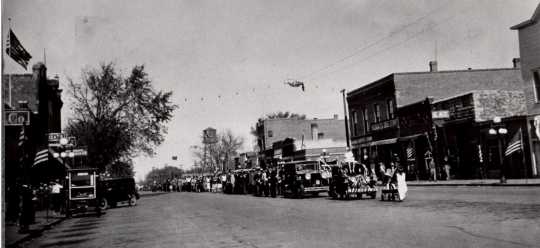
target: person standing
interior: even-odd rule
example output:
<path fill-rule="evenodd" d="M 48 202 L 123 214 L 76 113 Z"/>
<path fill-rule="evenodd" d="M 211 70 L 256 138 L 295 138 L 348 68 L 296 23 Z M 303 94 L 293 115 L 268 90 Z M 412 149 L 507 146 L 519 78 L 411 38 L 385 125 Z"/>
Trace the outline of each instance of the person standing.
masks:
<path fill-rule="evenodd" d="M 61 189 L 62 191 L 63 187 L 61 184 L 60 184 L 58 179 L 56 179 L 53 183 L 51 187 L 51 199 L 52 201 L 53 215 L 59 214 L 62 201 Z"/>
<path fill-rule="evenodd" d="M 437 178 L 436 167 L 435 163 L 432 158 L 429 162 L 430 176 L 430 180 L 437 181 Z"/>
<path fill-rule="evenodd" d="M 446 155 L 444 158 L 444 163 L 443 167 L 444 165 L 445 176 L 445 180 L 450 180 L 450 165 L 448 161 L 448 157 Z"/>

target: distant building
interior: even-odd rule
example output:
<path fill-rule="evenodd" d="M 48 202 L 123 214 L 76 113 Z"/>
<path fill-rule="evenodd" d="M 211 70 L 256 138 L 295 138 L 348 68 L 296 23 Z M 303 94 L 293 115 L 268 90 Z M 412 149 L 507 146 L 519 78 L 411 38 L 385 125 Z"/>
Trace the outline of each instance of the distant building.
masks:
<path fill-rule="evenodd" d="M 345 136 L 344 119 L 339 120 L 337 115 L 334 115 L 334 118 L 328 119 L 311 119 L 289 118 L 265 119 L 257 126 L 258 140 L 260 150 L 264 150 L 271 149 L 274 142 L 280 141 L 289 138 L 305 142 L 325 140 L 334 141 L 345 141 Z"/>
<path fill-rule="evenodd" d="M 521 23 L 511 27 L 512 30 L 518 30 L 520 54 L 521 72 L 524 82 L 525 95 L 527 99 L 527 105 L 529 116 L 529 127 L 528 129 L 531 135 L 531 144 L 533 152 L 532 158 L 534 162 L 531 168 L 534 176 L 538 176 L 538 172 L 540 168 L 540 83 L 540 5 L 539 3 L 531 18 Z"/>
<path fill-rule="evenodd" d="M 316 119 L 288 118 L 264 119 L 257 124 L 256 130 L 258 138 L 257 141 L 260 155 L 260 165 L 263 167 L 275 160 L 283 158 L 286 153 L 313 147 L 313 148 L 330 147 L 345 146 L 346 139 L 345 134 L 345 124 L 343 119 L 338 119 L 338 115 L 334 115 L 332 119 Z"/>
<path fill-rule="evenodd" d="M 387 163 L 399 161 L 405 164 L 407 157 L 406 145 L 410 144 L 410 140 L 423 139 L 423 150 L 416 150 L 418 158 L 415 166 L 421 166 L 425 161 L 422 156 L 426 155 L 430 160 L 432 155 L 425 152 L 434 149 L 432 145 L 435 133 L 432 120 L 430 103 L 421 103 L 428 97 L 433 101 L 438 101 L 476 90 L 491 90 L 514 91 L 522 82 L 519 69 L 515 67 L 511 68 L 493 69 L 442 71 L 438 71 L 436 60 L 429 63 L 430 70 L 426 72 L 395 73 L 347 93 L 347 102 L 349 107 L 351 138 L 352 150 L 356 159 L 371 165 L 374 169 L 379 162 Z M 406 111 L 400 109 L 413 104 L 418 105 Z M 404 122 L 408 118 L 410 122 Z"/>

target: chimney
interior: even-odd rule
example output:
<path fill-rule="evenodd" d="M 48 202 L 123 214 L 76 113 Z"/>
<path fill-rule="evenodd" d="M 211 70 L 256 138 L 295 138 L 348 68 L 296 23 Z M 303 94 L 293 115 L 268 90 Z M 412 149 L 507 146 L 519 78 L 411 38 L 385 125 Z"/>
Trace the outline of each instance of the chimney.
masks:
<path fill-rule="evenodd" d="M 338 119 L 338 114 L 334 114 L 333 119 L 336 120 Z"/>
<path fill-rule="evenodd" d="M 513 67 L 513 68 L 517 68 L 516 69 L 521 67 L 520 62 L 520 58 L 514 58 L 512 59 Z"/>
<path fill-rule="evenodd" d="M 438 70 L 437 65 L 437 61 L 430 61 L 429 64 L 429 71 L 432 72 L 437 72 Z"/>

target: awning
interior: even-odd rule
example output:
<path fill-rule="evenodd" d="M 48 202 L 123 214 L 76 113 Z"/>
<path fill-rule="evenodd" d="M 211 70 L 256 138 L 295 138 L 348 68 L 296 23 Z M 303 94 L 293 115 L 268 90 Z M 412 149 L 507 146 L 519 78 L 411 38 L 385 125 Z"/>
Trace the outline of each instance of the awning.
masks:
<path fill-rule="evenodd" d="M 423 134 L 418 134 L 412 135 L 401 137 L 398 138 L 399 141 L 407 141 L 413 139 L 415 139 L 421 136 L 422 136 L 426 135 L 422 133 Z"/>
<path fill-rule="evenodd" d="M 372 146 L 386 145 L 391 144 L 397 143 L 398 138 L 390 138 L 392 139 L 379 140 L 370 142 L 369 145 Z"/>

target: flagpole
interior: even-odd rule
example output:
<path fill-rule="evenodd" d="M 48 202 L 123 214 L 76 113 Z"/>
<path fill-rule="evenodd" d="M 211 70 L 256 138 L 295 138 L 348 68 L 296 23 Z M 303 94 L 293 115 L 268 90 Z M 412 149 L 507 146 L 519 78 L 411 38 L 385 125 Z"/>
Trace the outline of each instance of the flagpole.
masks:
<path fill-rule="evenodd" d="M 521 127 L 519 130 L 520 134 L 521 148 L 522 157 L 522 161 L 525 171 L 525 182 L 527 185 L 528 181 L 527 166 L 525 159 L 525 151 L 524 146 L 523 133 Z"/>
<path fill-rule="evenodd" d="M 9 102 L 10 107 L 13 107 L 12 102 L 12 73 L 10 73 L 8 77 L 9 77 L 8 81 Z M 11 32 L 11 18 L 8 18 L 8 36 L 10 40 L 11 38 L 10 36 Z M 11 56 L 11 44 L 8 50 L 7 53 L 8 56 Z M 11 41 L 9 42 L 11 43 Z"/>

